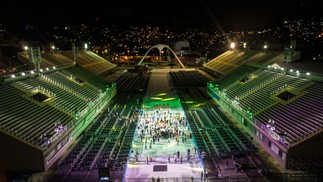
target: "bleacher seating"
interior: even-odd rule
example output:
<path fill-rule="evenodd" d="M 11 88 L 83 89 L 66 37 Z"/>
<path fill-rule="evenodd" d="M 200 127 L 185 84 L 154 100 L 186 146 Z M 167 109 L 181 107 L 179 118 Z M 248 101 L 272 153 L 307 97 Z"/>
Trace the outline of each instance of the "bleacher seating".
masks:
<path fill-rule="evenodd" d="M 268 51 L 258 50 L 248 50 L 248 51 L 240 49 L 235 49 L 227 51 L 208 62 L 203 64 L 203 68 L 208 72 L 220 78 L 224 76 L 230 75 L 231 73 L 236 72 L 236 69 L 245 64 L 258 65 L 264 67 L 274 64 L 279 64 L 284 63 L 285 59 L 284 51 L 278 51 L 272 50 Z M 300 52 L 295 51 L 290 61 L 292 62 L 300 58 Z"/>
<path fill-rule="evenodd" d="M 265 112 L 259 114 L 256 118 L 258 121 L 264 124 L 267 124 L 269 119 L 275 120 L 276 132 L 280 134 L 286 132 L 288 133 L 287 139 L 291 144 L 300 140 L 320 130 L 323 126 L 323 117 L 321 113 L 321 109 L 319 103 L 323 102 L 323 97 L 321 93 L 321 89 L 323 89 L 323 84 L 319 82 L 315 82 L 314 84 L 303 90 L 307 93 L 300 98 L 292 102 L 287 105 L 279 103 Z"/>
<path fill-rule="evenodd" d="M 71 57 L 67 57 L 63 54 L 60 53 L 62 52 L 54 52 L 56 53 L 48 52 L 43 52 L 45 53 L 41 53 L 40 57 L 41 59 L 40 64 L 40 68 L 44 69 L 48 68 L 52 68 L 53 66 L 58 67 L 69 65 L 71 65 L 74 63 L 74 59 Z M 18 59 L 26 64 L 28 64 L 32 65 L 32 63 L 29 57 L 29 55 L 24 52 L 19 52 L 18 55 Z"/>
<path fill-rule="evenodd" d="M 127 72 L 127 73 L 122 74 L 116 81 L 118 91 L 120 92 L 137 93 L 143 93 L 145 92 L 150 78 L 149 75 L 144 74 Z"/>
<path fill-rule="evenodd" d="M 22 97 L 26 93 L 13 87 L 12 85 L 5 85 L 0 86 L 2 96 L 0 99 L 1 103 L 6 103 L 6 105 L 1 108 L 1 116 L 0 123 L 1 129 L 22 140 L 36 147 L 42 148 L 42 145 L 46 142 L 45 138 L 49 138 L 55 134 L 54 127 L 55 129 L 55 123 L 59 122 L 65 126 L 71 122 L 72 118 L 64 113 L 54 108 L 49 105 L 39 106 Z M 25 83 L 28 81 L 20 82 L 21 83 Z M 32 83 L 34 79 L 30 79 Z M 39 85 L 35 86 L 38 87 Z"/>
<path fill-rule="evenodd" d="M 85 110 L 91 101 L 98 99 L 103 91 L 108 88 L 111 83 L 104 79 L 116 66 L 88 51 L 81 51 L 78 58 L 78 66 L 67 69 L 52 72 L 2 85 L 0 89 L 1 94 L 0 102 L 6 103 L 6 107 L 1 108 L 0 119 L 0 130 L 5 132 L 37 148 L 45 149 L 49 138 L 55 135 L 56 125 L 60 124 L 68 128 L 73 119 L 76 110 L 81 111 Z M 323 118 L 320 105 L 323 101 L 322 91 L 323 83 L 313 81 L 276 72 L 243 65 L 244 57 L 242 51 L 228 51 L 205 65 L 212 70 L 225 75 L 214 83 L 222 93 L 226 93 L 227 102 L 237 101 L 240 111 L 252 110 L 255 123 L 262 127 L 271 119 L 275 121 L 275 132 L 279 135 L 287 132 L 286 141 L 293 146 L 321 131 L 323 126 Z M 131 150 L 131 143 L 135 132 L 136 122 L 129 123 L 129 119 L 134 113 L 131 107 L 115 106 L 110 110 L 104 110 L 99 117 L 95 119 L 83 134 L 76 146 L 60 162 L 56 174 L 59 180 L 84 180 L 92 175 L 97 178 L 97 169 L 108 166 L 118 172 L 123 173 Z M 192 133 L 193 139 L 200 152 L 204 150 L 214 163 L 221 158 L 227 158 L 234 154 L 251 153 L 257 151 L 248 135 L 244 133 L 217 107 L 202 104 L 197 108 L 191 108 L 187 105 L 190 96 L 200 97 L 191 88 L 187 90 L 188 96 L 181 95 L 181 102 Z M 170 75 L 175 88 L 202 87 L 207 84 L 208 79 L 195 71 L 171 71 Z M 118 91 L 134 93 L 147 86 L 149 76 L 130 72 L 121 75 L 117 81 Z M 256 52 L 250 53 L 249 62 L 257 63 L 258 58 L 262 57 L 262 63 L 271 63 L 276 59 L 281 59 L 281 53 L 270 53 Z M 300 94 L 290 100 L 283 102 L 279 101 L 278 93 L 291 88 Z M 44 55 L 42 66 L 65 65 L 65 61 L 56 60 L 54 55 Z M 37 100 L 31 100 L 30 95 L 35 92 L 47 93 L 49 100 L 43 104 Z"/>
<path fill-rule="evenodd" d="M 1 102 L 6 103 L 8 107 L 2 109 L 3 112 L 1 118 L 1 129 L 38 148 L 47 148 L 58 133 L 56 130 L 59 124 L 64 131 L 71 127 L 71 123 L 77 111 L 84 111 L 88 106 L 89 102 L 93 102 L 100 97 L 100 93 L 103 93 L 109 83 L 106 81 L 97 79 L 101 77 L 96 76 L 90 72 L 78 71 L 81 67 L 68 70 L 56 71 L 39 75 L 39 76 L 18 80 L 12 83 L 5 84 L 1 86 L 2 93 Z M 40 93 L 45 97 L 46 96 L 45 100 L 39 100 L 42 98 L 34 96 Z M 83 74 L 87 74 L 87 76 L 82 77 Z M 83 82 L 79 82 L 81 79 Z M 29 114 L 34 112 L 34 114 Z"/>
<path fill-rule="evenodd" d="M 93 73 L 94 73 L 104 78 L 107 76 L 107 73 L 112 73 L 114 72 L 117 65 L 114 64 L 106 60 L 100 56 L 90 51 L 82 50 L 84 51 L 79 51 L 78 54 L 77 64 L 82 67 L 85 68 Z"/>
<path fill-rule="evenodd" d="M 220 92 L 225 93 L 228 102 L 233 105 L 242 112 L 251 111 L 255 120 L 263 126 L 267 124 L 270 119 L 275 121 L 275 131 L 277 135 L 283 137 L 283 133 L 288 133 L 285 144 L 290 145 L 319 131 L 322 127 L 322 117 L 320 114 L 319 107 L 316 103 L 322 100 L 322 94 L 320 94 L 318 90 L 322 88 L 322 84 L 318 82 L 314 82 L 310 80 L 267 70 L 255 69 L 249 74 L 243 74 L 245 70 L 251 70 L 241 66 L 236 72 L 226 77 L 224 77 L 214 82 Z M 278 95 L 284 91 L 290 91 L 294 92 L 295 96 L 286 100 L 282 100 Z"/>
<path fill-rule="evenodd" d="M 195 70 L 191 70 L 193 71 L 171 71 L 170 74 L 174 87 L 204 87 L 209 79 L 204 76 L 197 71 Z"/>

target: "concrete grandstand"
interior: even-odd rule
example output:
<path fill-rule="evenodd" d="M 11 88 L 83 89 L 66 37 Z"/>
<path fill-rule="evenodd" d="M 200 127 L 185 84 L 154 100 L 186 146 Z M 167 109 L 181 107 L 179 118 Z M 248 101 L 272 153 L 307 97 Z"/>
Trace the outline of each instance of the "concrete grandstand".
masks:
<path fill-rule="evenodd" d="M 271 180 L 302 181 L 322 181 L 322 149 L 317 148 L 322 142 L 322 112 L 320 106 L 323 96 L 321 92 L 323 86 L 321 74 L 308 74 L 307 70 L 296 70 L 293 61 L 298 59 L 300 53 L 296 51 L 287 66 L 284 53 L 279 51 L 268 51 L 250 50 L 247 55 L 244 50 L 229 50 L 197 68 L 184 68 L 179 64 L 173 68 L 166 67 L 151 68 L 146 72 L 127 72 L 128 67 L 119 67 L 88 50 L 83 50 L 74 55 L 72 51 L 40 53 L 39 69 L 5 77 L 1 83 L 1 102 L 6 104 L 1 105 L 0 138 L 6 149 L 1 155 L 2 161 L 0 165 L 4 178 L 13 179 L 25 178 L 46 181 L 98 181 L 103 180 L 100 172 L 103 168 L 109 171 L 108 177 L 116 181 L 152 181 L 152 177 L 161 177 L 162 181 L 188 180 L 192 177 L 197 181 L 201 180 L 200 172 L 208 172 L 208 180 L 221 181 L 262 181 Z M 185 170 L 180 170 L 182 175 L 170 173 L 162 175 L 154 170 L 149 173 L 137 172 L 150 169 L 146 156 L 151 154 L 144 149 L 144 144 L 140 142 L 140 120 L 144 114 L 155 115 L 157 106 L 163 112 L 183 113 L 176 120 L 174 115 L 163 116 L 164 120 L 187 121 L 190 130 L 183 129 L 184 134 L 179 135 L 181 144 L 169 149 L 174 155 L 178 149 L 184 154 L 187 148 L 197 147 L 197 152 L 192 155 L 194 161 L 185 160 L 183 165 L 190 169 L 188 174 Z M 167 164 L 168 154 L 153 145 L 151 151 L 156 157 L 154 165 L 166 164 L 170 168 L 175 170 L 179 164 Z M 31 64 L 30 56 L 24 52 L 19 54 L 19 58 L 27 64 Z M 136 147 L 140 148 L 139 161 L 135 162 L 136 154 Z M 160 145 L 168 145 L 168 140 L 163 138 Z M 148 129 L 145 136 L 152 137 L 152 132 Z M 146 115 L 146 120 L 155 121 Z M 140 168 L 131 169 L 138 164 Z"/>

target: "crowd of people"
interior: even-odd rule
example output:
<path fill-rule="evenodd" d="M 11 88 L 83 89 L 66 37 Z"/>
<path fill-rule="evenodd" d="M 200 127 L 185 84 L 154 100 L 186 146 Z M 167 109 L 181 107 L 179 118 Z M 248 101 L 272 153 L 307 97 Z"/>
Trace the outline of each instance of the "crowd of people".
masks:
<path fill-rule="evenodd" d="M 164 105 L 156 105 L 150 109 L 141 109 L 138 115 L 138 120 L 135 133 L 132 151 L 133 157 L 131 161 L 135 164 L 145 164 L 145 165 L 161 163 L 163 164 L 168 163 L 177 164 L 181 164 L 189 162 L 195 162 L 194 157 L 198 157 L 198 151 L 193 142 L 192 144 L 193 139 L 192 132 L 190 128 L 188 120 L 186 119 L 182 110 L 175 110 L 170 108 L 168 104 Z M 158 176 L 152 177 L 152 181 L 158 181 Z M 208 174 L 204 174 L 205 178 Z"/>
<path fill-rule="evenodd" d="M 189 126 L 188 122 L 180 111 L 172 111 L 168 104 L 162 105 L 155 104 L 153 110 L 141 110 L 139 115 L 139 119 L 136 131 L 136 137 L 139 138 L 144 150 L 149 150 L 155 145 L 159 145 L 162 143 L 161 140 L 169 144 L 175 141 L 178 146 L 181 143 L 187 143 L 192 137 L 192 133 Z M 180 150 L 175 154 L 165 154 L 165 156 L 168 156 L 168 162 L 178 162 L 183 163 L 184 159 L 183 155 L 180 155 Z M 186 160 L 189 161 L 191 155 L 190 151 L 193 150 L 196 155 L 196 146 L 191 149 L 187 149 Z M 146 160 L 147 164 L 152 161 L 153 161 L 152 156 L 146 156 Z M 139 154 L 136 150 L 135 157 L 135 161 L 138 162 L 139 160 Z"/>

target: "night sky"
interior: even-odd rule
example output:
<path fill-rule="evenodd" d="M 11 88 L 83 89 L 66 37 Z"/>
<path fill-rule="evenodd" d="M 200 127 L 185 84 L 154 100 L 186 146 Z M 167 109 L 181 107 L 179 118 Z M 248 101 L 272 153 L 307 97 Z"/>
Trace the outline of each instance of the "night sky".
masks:
<path fill-rule="evenodd" d="M 1 5 L 0 17 L 1 15 L 0 23 L 18 28 L 30 25 L 40 27 L 51 27 L 57 25 L 62 25 L 86 23 L 117 24 L 128 25 L 126 24 L 159 25 L 179 26 L 186 25 L 205 25 L 214 24 L 226 30 L 245 30 L 265 28 L 277 22 L 285 19 L 316 16 L 322 16 L 318 8 L 323 8 L 323 2 L 318 0 L 296 0 L 292 1 L 280 0 L 253 0 L 249 1 L 237 0 L 226 0 L 222 1 L 214 0 L 206 0 L 196 1 L 192 0 L 182 1 L 169 0 L 157 1 L 146 1 L 142 2 L 136 1 L 84 1 L 87 3 L 82 3 L 82 1 L 75 2 L 61 1 L 37 1 L 33 2 L 29 1 L 21 2 L 3 2 Z"/>

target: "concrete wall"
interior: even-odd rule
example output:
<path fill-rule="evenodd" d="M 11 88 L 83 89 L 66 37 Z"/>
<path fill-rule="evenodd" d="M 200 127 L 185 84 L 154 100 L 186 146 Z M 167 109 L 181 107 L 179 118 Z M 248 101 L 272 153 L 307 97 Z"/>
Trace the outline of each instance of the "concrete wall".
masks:
<path fill-rule="evenodd" d="M 12 172 L 13 171 L 44 171 L 43 155 L 42 151 L 22 141 L 17 138 L 10 136 L 2 131 L 0 131 L 0 142 L 1 146 L 0 153 L 0 171 Z"/>

